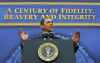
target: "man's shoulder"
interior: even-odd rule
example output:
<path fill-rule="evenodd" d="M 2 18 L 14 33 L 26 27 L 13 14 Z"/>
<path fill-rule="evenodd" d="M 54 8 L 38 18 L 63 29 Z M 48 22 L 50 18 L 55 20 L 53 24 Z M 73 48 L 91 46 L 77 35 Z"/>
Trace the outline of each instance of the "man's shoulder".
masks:
<path fill-rule="evenodd" d="M 73 36 L 63 33 L 59 33 L 55 32 L 53 33 L 56 38 L 66 40 L 73 39 L 71 37 Z M 29 39 L 39 39 L 41 37 L 42 33 L 41 32 L 39 33 L 30 34 Z"/>
<path fill-rule="evenodd" d="M 73 36 L 63 33 L 54 33 L 56 37 L 60 38 L 64 40 L 68 40 L 73 39 L 71 37 Z"/>
<path fill-rule="evenodd" d="M 33 39 L 40 38 L 41 34 L 42 33 L 33 33 L 35 34 L 30 34 L 28 39 Z"/>

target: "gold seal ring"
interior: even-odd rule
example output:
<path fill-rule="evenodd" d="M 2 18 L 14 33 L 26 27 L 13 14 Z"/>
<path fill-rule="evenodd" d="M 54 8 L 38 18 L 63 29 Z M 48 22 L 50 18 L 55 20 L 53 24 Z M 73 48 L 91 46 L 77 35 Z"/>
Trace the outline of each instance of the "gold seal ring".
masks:
<path fill-rule="evenodd" d="M 44 43 L 42 44 L 41 44 L 38 50 L 38 55 L 40 58 L 41 59 L 48 62 L 52 61 L 56 59 L 58 55 L 58 49 L 56 45 L 52 43 Z"/>

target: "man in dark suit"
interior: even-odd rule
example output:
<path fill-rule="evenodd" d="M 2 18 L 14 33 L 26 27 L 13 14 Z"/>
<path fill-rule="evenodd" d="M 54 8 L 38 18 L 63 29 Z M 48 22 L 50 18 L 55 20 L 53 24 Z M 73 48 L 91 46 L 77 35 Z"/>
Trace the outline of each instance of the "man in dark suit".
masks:
<path fill-rule="evenodd" d="M 74 52 L 76 59 L 76 63 L 95 63 L 94 59 L 91 58 L 85 50 L 84 47 L 83 47 L 78 43 L 80 39 L 80 32 L 79 31 L 75 33 L 74 37 L 73 35 L 67 36 L 67 38 L 61 34 L 62 35 L 54 33 L 53 30 L 53 21 L 50 19 L 43 19 L 42 21 L 41 19 L 40 26 L 43 31 L 43 33 L 39 35 L 41 35 L 41 38 L 45 39 L 44 40 L 49 38 L 49 39 L 53 40 L 52 39 L 56 37 L 60 37 L 62 39 L 67 39 L 68 41 L 68 38 L 71 38 L 73 42 Z M 7 59 L 5 63 L 21 63 L 22 55 L 21 51 L 22 52 L 23 45 L 22 47 L 19 45 L 13 54 Z M 21 40 L 24 41 L 22 40 L 26 40 L 30 39 L 31 35 L 30 37 L 29 35 L 24 33 L 22 29 L 20 29 L 20 32 L 19 32 Z"/>
<path fill-rule="evenodd" d="M 55 35 L 53 31 L 53 21 L 52 20 L 48 18 L 49 19 L 45 18 L 47 19 L 42 19 L 40 23 L 40 26 L 43 31 L 42 36 L 46 38 L 43 39 L 48 38 L 52 39 L 54 36 Z M 74 51 L 75 53 L 78 49 L 80 47 L 76 44 L 79 42 L 80 38 L 80 32 L 78 32 L 80 31 L 76 32 L 75 36 L 72 36 L 73 43 Z M 28 38 L 28 34 L 24 34 L 23 30 L 21 28 L 20 31 L 20 36 L 22 40 L 27 40 Z"/>
<path fill-rule="evenodd" d="M 40 36 L 43 40 L 50 39 L 51 40 L 55 38 L 61 38 L 62 40 L 63 38 L 66 39 L 66 37 L 64 38 L 64 36 L 62 34 L 61 35 L 59 33 L 58 34 L 53 32 L 53 21 L 51 19 L 48 19 L 46 18 L 46 19 L 42 19 L 40 23 L 40 26 L 43 31 L 43 33 L 42 34 L 40 34 L 41 36 Z M 20 46 L 18 46 L 18 48 L 15 50 L 15 53 L 6 61 L 6 63 L 21 63 L 21 59 L 22 59 L 22 52 L 23 52 L 22 50 L 23 50 L 23 45 L 22 44 Z M 76 33 L 75 36 L 73 36 L 71 35 L 67 37 L 67 38 L 71 38 L 71 40 L 73 40 L 74 53 L 76 53 L 79 47 L 77 44 L 79 42 L 80 39 L 80 32 L 79 31 L 77 32 Z M 25 34 L 21 28 L 19 33 L 21 40 L 23 41 L 23 40 L 27 40 L 30 39 L 30 36 L 28 34 Z M 58 36 L 59 36 L 59 37 Z M 32 37 L 31 37 L 32 38 Z M 66 43 L 66 42 L 65 42 Z M 64 44 L 63 44 L 64 45 Z M 65 45 L 66 45 L 66 44 Z"/>

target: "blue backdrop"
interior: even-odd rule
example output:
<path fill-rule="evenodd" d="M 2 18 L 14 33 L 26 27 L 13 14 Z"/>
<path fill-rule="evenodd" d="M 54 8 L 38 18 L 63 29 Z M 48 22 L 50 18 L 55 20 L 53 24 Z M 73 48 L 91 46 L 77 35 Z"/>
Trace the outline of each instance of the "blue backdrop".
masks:
<path fill-rule="evenodd" d="M 85 27 L 87 26 L 83 27 L 82 26 L 80 27 L 66 27 L 68 26 L 64 27 L 60 27 L 61 26 L 57 27 L 54 27 L 54 31 L 57 32 L 64 34 L 67 34 L 65 35 L 72 33 L 74 34 L 77 30 L 80 30 L 81 36 L 80 43 L 87 49 L 89 53 L 96 61 L 96 63 L 100 63 L 100 54 L 99 56 L 100 50 L 100 45 L 99 47 L 100 41 L 100 27 L 92 26 L 94 27 Z M 10 50 L 11 52 L 13 48 L 14 48 L 20 43 L 19 30 L 21 28 L 25 31 L 23 32 L 28 32 L 30 36 L 32 34 L 37 34 L 41 32 L 42 32 L 40 28 L 35 26 L 36 27 L 20 27 L 22 26 L 18 27 L 17 26 L 15 27 L 6 27 L 8 26 L 2 27 L 1 25 L 0 30 L 0 63 L 2 63 L 3 59 L 4 59 L 10 54 Z M 97 9 L 96 12 L 97 18 L 96 22 L 99 23 L 100 23 L 99 12 L 100 8 L 99 8 L 100 6 L 94 5 L 96 6 L 91 6 L 93 5 L 89 6 L 89 8 L 92 8 L 93 7 Z M 6 6 L 8 5 L 4 6 L 1 8 L 0 9 L 1 10 L 0 15 L 3 15 L 7 13 L 7 9 L 10 5 L 8 7 Z M 88 2 L 86 1 L 91 2 L 95 2 L 93 1 L 98 2 L 100 2 L 99 0 L 78 0 L 76 1 L 81 1 Z M 11 1 L 26 1 L 24 0 L 8 0 Z M 42 1 L 40 0 L 25 0 L 28 1 Z M 74 5 L 75 8 L 77 6 L 79 8 L 81 7 L 78 5 Z M 68 1 L 74 1 L 74 2 L 77 0 L 67 0 Z M 85 8 L 83 7 L 88 8 L 87 6 L 82 6 L 83 8 Z M 1 1 L 9 1 L 7 0 L 0 0 Z M 49 0 L 41 0 L 43 1 L 47 1 Z M 0 22 L 4 22 L 2 19 Z M 50 1 L 54 1 L 54 0 L 50 0 Z M 65 0 L 63 0 L 61 1 L 67 1 Z M 70 4 L 69 7 L 71 8 Z M 57 0 L 56 0 L 55 1 L 59 1 Z M 62 0 L 60 0 L 58 0 L 60 1 Z M 19 7 L 18 5 L 17 7 Z M 47 5 L 46 7 L 48 7 Z M 4 10 L 5 8 L 5 12 Z M 38 21 L 40 21 L 39 19 Z M 5 22 L 7 22 L 6 20 Z M 12 6 L 13 8 L 13 5 Z"/>
<path fill-rule="evenodd" d="M 100 50 L 100 44 L 99 46 L 100 42 L 100 27 L 54 27 L 54 31 L 60 33 L 68 35 L 68 34 L 73 33 L 73 34 L 78 30 L 80 30 L 81 36 L 80 43 L 87 49 L 89 53 L 96 61 L 96 63 L 99 63 L 100 62 L 99 58 L 100 60 L 100 54 L 99 56 Z M 6 58 L 5 57 L 9 55 L 12 49 L 16 47 L 18 43 L 19 44 L 20 43 L 19 30 L 21 28 L 25 31 L 23 32 L 28 32 L 29 35 L 33 34 L 37 34 L 42 32 L 40 28 L 38 27 L 0 27 L 0 63 L 2 63 L 2 60 Z"/>

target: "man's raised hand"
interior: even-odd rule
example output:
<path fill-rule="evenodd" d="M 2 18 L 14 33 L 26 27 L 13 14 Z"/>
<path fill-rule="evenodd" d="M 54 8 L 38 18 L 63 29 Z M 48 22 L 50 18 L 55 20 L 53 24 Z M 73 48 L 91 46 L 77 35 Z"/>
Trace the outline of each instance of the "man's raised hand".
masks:
<path fill-rule="evenodd" d="M 21 28 L 19 31 L 19 33 L 21 40 L 27 40 L 28 38 L 28 34 L 25 34 Z"/>

